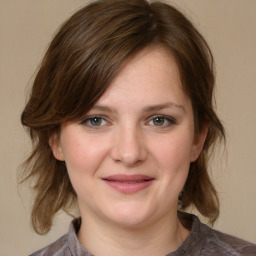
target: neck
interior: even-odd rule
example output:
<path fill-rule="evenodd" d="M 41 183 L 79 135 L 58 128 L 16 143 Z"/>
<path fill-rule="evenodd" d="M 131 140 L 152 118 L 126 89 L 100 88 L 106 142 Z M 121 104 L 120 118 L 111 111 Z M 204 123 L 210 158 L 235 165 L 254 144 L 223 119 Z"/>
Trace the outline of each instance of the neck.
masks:
<path fill-rule="evenodd" d="M 78 234 L 78 238 L 85 248 L 93 254 L 98 256 L 109 255 L 115 256 L 119 255 L 128 256 L 146 255 L 150 256 L 161 255 L 165 255 L 176 250 L 188 236 L 189 231 L 183 227 L 178 218 L 177 212 L 171 219 L 169 215 L 162 219 L 143 227 L 126 227 L 105 222 L 103 224 L 101 220 L 94 221 L 90 221 L 89 216 L 82 216 L 82 224 Z"/>

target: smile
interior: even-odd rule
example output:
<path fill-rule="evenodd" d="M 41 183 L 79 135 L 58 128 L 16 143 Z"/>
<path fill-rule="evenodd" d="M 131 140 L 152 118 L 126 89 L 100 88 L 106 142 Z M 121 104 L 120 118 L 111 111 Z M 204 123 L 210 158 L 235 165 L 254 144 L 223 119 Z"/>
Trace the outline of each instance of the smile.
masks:
<path fill-rule="evenodd" d="M 103 181 L 112 188 L 119 192 L 126 194 L 132 194 L 142 190 L 145 189 L 151 185 L 154 180 L 154 178 L 149 176 L 141 175 L 123 175 L 119 174 L 121 175 L 114 175 L 102 178 Z"/>

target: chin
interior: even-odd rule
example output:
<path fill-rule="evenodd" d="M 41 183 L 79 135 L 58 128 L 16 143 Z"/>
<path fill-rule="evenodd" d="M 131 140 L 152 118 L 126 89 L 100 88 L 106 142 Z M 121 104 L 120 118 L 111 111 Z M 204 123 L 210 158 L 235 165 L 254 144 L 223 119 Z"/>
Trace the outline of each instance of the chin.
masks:
<path fill-rule="evenodd" d="M 144 226 L 144 225 L 148 225 L 153 218 L 154 214 L 152 210 L 148 209 L 142 209 L 141 205 L 140 203 L 140 207 L 133 205 L 132 207 L 129 203 L 129 205 L 124 205 L 114 208 L 113 207 L 109 213 L 108 211 L 108 216 L 106 216 L 110 222 L 115 223 L 115 224 L 121 226 L 119 227 L 134 228 L 140 228 Z"/>

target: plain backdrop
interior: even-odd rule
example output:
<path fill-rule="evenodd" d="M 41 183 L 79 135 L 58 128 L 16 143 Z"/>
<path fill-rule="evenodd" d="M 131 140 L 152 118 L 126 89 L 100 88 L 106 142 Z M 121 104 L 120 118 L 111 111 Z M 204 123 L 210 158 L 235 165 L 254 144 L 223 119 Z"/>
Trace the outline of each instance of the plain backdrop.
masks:
<path fill-rule="evenodd" d="M 214 54 L 216 63 L 217 83 L 216 99 L 217 103 L 217 111 L 226 128 L 227 134 L 227 155 L 221 149 L 210 167 L 216 187 L 219 192 L 221 203 L 221 212 L 215 228 L 256 243 L 256 116 L 256 0 L 174 0 L 169 2 L 180 8 L 193 22 L 206 38 Z M 58 214 L 51 232 L 45 236 L 36 235 L 30 226 L 31 191 L 23 186 L 18 188 L 17 181 L 17 168 L 29 152 L 30 144 L 28 137 L 20 123 L 20 115 L 25 103 L 29 88 L 32 84 L 34 73 L 53 34 L 62 22 L 87 1 L 79 0 L 0 0 L 0 123 L 0 169 L 1 173 L 0 186 L 0 228 L 0 254 L 5 256 L 26 255 L 52 242 L 67 231 L 70 219 L 63 213 Z"/>

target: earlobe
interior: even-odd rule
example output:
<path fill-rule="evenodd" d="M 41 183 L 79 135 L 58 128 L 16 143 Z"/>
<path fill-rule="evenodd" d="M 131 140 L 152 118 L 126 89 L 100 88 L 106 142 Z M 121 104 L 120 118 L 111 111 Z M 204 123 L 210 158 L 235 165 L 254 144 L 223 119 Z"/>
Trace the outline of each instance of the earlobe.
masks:
<path fill-rule="evenodd" d="M 191 156 L 191 160 L 189 161 L 193 162 L 196 161 L 200 154 L 203 148 L 208 131 L 208 127 L 209 126 L 205 125 L 201 132 L 199 134 L 195 135 L 194 142 L 192 149 Z"/>
<path fill-rule="evenodd" d="M 61 145 L 60 142 L 60 138 L 59 134 L 55 133 L 54 134 L 50 136 L 49 141 L 49 146 L 51 147 L 52 151 L 53 154 L 56 159 L 60 161 L 64 161 L 64 157 L 62 151 Z"/>

